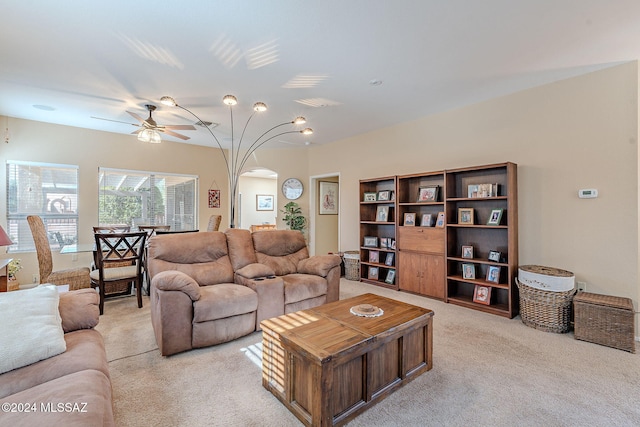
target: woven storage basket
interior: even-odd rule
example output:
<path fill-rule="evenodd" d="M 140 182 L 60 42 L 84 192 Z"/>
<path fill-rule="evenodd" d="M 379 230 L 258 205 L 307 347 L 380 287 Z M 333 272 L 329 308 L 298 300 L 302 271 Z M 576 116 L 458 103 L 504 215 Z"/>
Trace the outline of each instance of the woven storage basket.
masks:
<path fill-rule="evenodd" d="M 360 258 L 359 251 L 346 251 L 343 256 L 343 260 L 345 265 L 345 278 L 349 280 L 360 281 Z"/>
<path fill-rule="evenodd" d="M 546 291 L 529 286 L 521 282 L 516 277 L 516 283 L 519 289 L 520 313 L 522 321 L 527 326 L 548 332 L 561 333 L 565 333 L 569 331 L 570 322 L 573 297 L 576 291 L 575 289 L 567 291 Z"/>
<path fill-rule="evenodd" d="M 585 292 L 579 292 L 574 299 L 575 321 L 574 333 L 576 339 L 586 341 L 635 353 L 635 333 L 634 310 L 632 300 L 628 298 L 596 294 Z"/>

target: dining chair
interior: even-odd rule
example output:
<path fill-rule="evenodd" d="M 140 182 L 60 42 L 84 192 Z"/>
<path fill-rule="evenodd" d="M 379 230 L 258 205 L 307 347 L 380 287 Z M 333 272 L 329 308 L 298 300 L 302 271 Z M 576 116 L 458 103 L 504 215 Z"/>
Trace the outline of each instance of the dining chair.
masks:
<path fill-rule="evenodd" d="M 94 234 L 97 233 L 123 233 L 130 232 L 130 226 L 126 224 L 114 224 L 110 225 L 98 226 L 93 226 L 93 230 Z"/>
<path fill-rule="evenodd" d="M 217 215 L 215 214 L 210 216 L 207 228 L 207 231 L 218 231 L 222 219 L 222 215 Z"/>
<path fill-rule="evenodd" d="M 39 283 L 49 283 L 57 285 L 69 285 L 69 290 L 74 290 L 91 287 L 90 270 L 88 267 L 80 267 L 62 270 L 53 271 L 53 263 L 49 240 L 44 222 L 40 216 L 34 215 L 28 215 L 27 219 L 34 241 L 39 267 Z"/>
<path fill-rule="evenodd" d="M 145 246 L 144 261 L 143 260 L 144 268 L 144 273 L 146 286 L 145 289 L 145 293 L 150 296 L 150 278 L 148 273 L 147 260 L 148 245 L 151 238 L 156 235 L 156 231 L 170 231 L 170 225 L 139 225 L 138 227 L 139 231 L 143 231 L 147 232 L 147 242 Z"/>
<path fill-rule="evenodd" d="M 100 299 L 99 308 L 102 315 L 104 311 L 104 301 L 107 296 L 124 295 L 129 292 L 122 290 L 121 286 L 129 287 L 131 282 L 135 283 L 138 307 L 142 307 L 143 258 L 147 234 L 144 230 L 139 232 L 117 233 L 94 233 L 96 248 L 95 253 L 96 269 L 91 272 L 91 286 L 99 289 Z"/>

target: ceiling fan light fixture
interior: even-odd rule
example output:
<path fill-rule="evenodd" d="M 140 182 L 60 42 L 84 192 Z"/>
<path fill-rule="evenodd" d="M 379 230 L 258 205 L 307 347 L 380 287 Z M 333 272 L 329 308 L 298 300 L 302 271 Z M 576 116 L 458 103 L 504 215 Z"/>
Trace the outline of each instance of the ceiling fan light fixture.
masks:
<path fill-rule="evenodd" d="M 235 96 L 231 95 L 227 95 L 223 97 L 223 103 L 230 106 L 233 106 L 237 105 L 237 99 Z"/>
<path fill-rule="evenodd" d="M 263 112 L 267 110 L 267 106 L 265 103 L 261 102 L 256 102 L 253 107 L 254 111 L 259 112 Z"/>
<path fill-rule="evenodd" d="M 299 116 L 295 118 L 292 123 L 295 124 L 302 124 L 306 123 L 306 118 L 303 117 L 303 116 Z"/>
<path fill-rule="evenodd" d="M 313 134 L 313 130 L 310 128 L 306 128 L 300 132 L 305 135 L 309 135 Z"/>
<path fill-rule="evenodd" d="M 143 141 L 141 142 L 156 143 L 161 143 L 162 141 L 160 134 L 156 131 L 152 129 L 144 129 L 143 131 L 139 132 L 138 136 L 138 140 Z"/>

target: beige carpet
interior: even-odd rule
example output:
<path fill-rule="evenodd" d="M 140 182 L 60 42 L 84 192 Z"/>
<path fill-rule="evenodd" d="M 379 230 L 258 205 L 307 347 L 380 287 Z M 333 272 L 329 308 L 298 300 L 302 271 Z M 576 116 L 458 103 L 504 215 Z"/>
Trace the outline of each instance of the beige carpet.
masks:
<path fill-rule="evenodd" d="M 524 326 L 518 317 L 511 320 L 412 295 L 343 279 L 341 285 L 341 298 L 372 292 L 434 310 L 434 367 L 350 422 L 350 426 L 640 426 L 640 355 L 575 340 L 572 334 L 546 333 Z M 274 397 L 262 387 L 259 368 L 245 355 L 246 349 L 261 340 L 261 333 L 255 333 L 230 343 L 163 358 L 158 352 L 149 318 L 148 301 L 145 296 L 145 307 L 138 309 L 134 298 L 108 300 L 98 328 L 105 337 L 112 381 L 117 426 L 300 426 L 298 420 Z"/>

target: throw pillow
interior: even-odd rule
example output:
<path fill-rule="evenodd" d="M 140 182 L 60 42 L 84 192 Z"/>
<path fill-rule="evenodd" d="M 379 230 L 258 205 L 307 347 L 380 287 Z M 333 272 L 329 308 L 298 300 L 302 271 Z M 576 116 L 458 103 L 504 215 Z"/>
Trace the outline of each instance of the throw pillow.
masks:
<path fill-rule="evenodd" d="M 15 369 L 37 362 L 64 352 L 66 347 L 59 308 L 59 293 L 55 286 L 47 285 L 24 290 L 4 293 L 0 294 L 0 325 L 2 325 L 2 332 L 0 336 L 0 374 Z"/>

